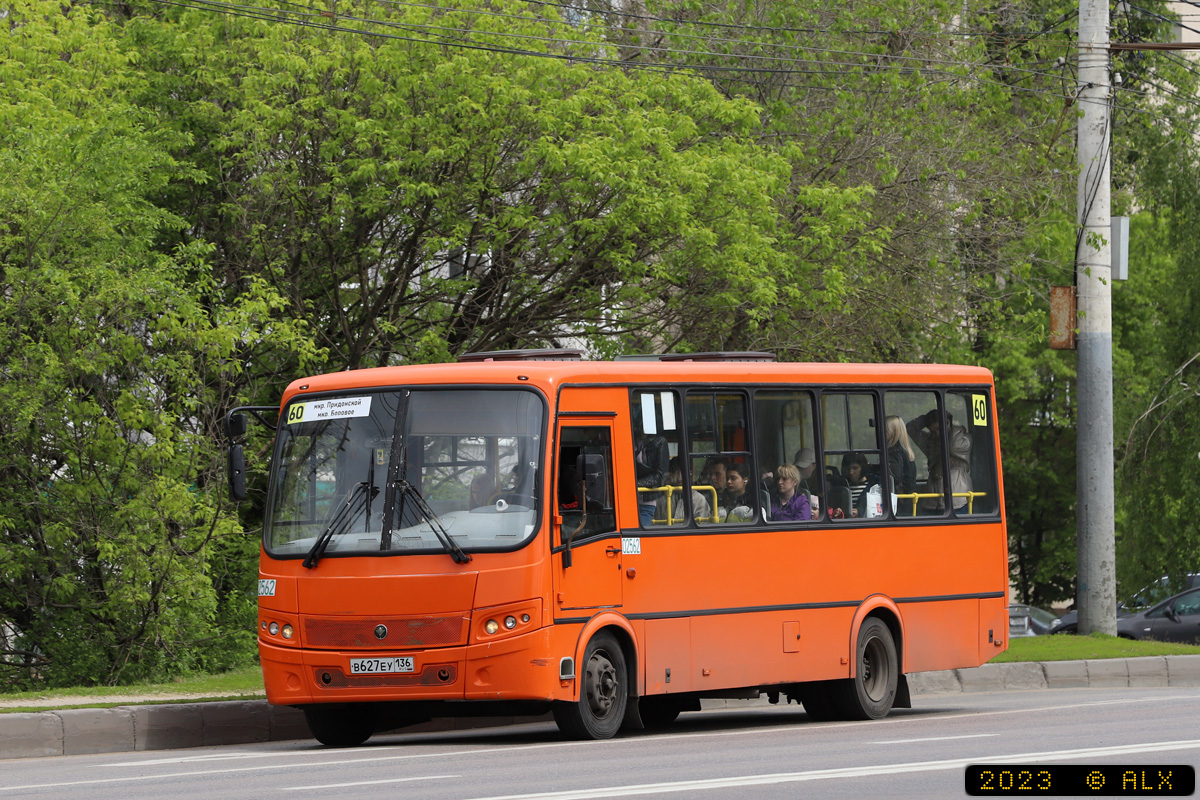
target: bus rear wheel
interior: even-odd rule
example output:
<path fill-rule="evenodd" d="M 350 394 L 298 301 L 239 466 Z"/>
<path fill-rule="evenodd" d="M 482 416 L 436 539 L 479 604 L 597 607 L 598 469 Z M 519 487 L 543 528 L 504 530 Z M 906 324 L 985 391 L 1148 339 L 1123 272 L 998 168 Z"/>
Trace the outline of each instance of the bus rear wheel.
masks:
<path fill-rule="evenodd" d="M 364 743 L 374 732 L 376 724 L 376 714 L 373 708 L 365 706 L 357 706 L 326 708 L 310 708 L 304 710 L 306 722 L 314 738 L 323 745 L 337 747 L 353 747 Z"/>
<path fill-rule="evenodd" d="M 553 704 L 553 715 L 560 730 L 571 738 L 596 740 L 610 738 L 616 734 L 622 723 L 628 701 L 628 684 L 625 658 L 619 643 L 611 633 L 601 632 L 590 640 L 585 651 L 580 676 L 580 696 L 578 701 L 558 701 Z"/>
<path fill-rule="evenodd" d="M 868 617 L 860 627 L 856 647 L 856 676 L 840 683 L 839 692 L 835 695 L 840 717 L 849 720 L 864 720 L 885 718 L 893 707 L 898 687 L 900 670 L 895 642 L 890 630 L 884 621 L 876 617 Z"/>

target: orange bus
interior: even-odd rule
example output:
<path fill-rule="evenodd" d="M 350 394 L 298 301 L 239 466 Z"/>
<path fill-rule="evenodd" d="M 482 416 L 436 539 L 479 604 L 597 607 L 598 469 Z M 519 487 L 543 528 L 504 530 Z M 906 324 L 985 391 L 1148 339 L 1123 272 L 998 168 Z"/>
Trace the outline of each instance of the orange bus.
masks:
<path fill-rule="evenodd" d="M 1006 648 L 1008 559 L 993 382 L 987 369 L 966 366 L 773 363 L 771 355 L 750 353 L 643 356 L 608 361 L 586 361 L 577 350 L 471 353 L 458 363 L 363 369 L 297 380 L 283 394 L 269 475 L 260 564 L 258 640 L 268 702 L 303 709 L 314 737 L 326 745 L 359 745 L 374 733 L 442 716 L 546 713 L 572 738 L 608 738 L 622 728 L 666 725 L 707 698 L 786 698 L 817 719 L 873 719 L 910 704 L 906 673 L 981 665 Z M 265 421 L 262 406 L 228 413 L 232 492 L 245 496 L 243 437 L 247 410 Z"/>

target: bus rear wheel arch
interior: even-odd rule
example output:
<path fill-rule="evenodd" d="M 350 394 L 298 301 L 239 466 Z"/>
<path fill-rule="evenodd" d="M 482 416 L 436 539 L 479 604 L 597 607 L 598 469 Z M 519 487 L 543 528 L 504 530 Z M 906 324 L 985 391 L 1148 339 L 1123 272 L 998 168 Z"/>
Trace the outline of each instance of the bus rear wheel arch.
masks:
<path fill-rule="evenodd" d="M 902 679 L 898 646 L 891 627 L 880 616 L 868 616 L 860 625 L 855 644 L 855 675 L 851 678 L 810 682 L 796 686 L 797 694 L 810 718 L 815 721 L 882 719 L 897 705 L 898 694 L 902 694 L 900 705 L 906 707 L 910 705 L 906 691 L 902 691 Z"/>
<path fill-rule="evenodd" d="M 624 651 L 616 636 L 608 630 L 602 630 L 589 640 L 577 673 L 580 684 L 578 701 L 556 701 L 552 708 L 554 719 L 562 732 L 573 739 L 605 739 L 613 737 L 622 725 L 629 699 L 629 671 Z"/>

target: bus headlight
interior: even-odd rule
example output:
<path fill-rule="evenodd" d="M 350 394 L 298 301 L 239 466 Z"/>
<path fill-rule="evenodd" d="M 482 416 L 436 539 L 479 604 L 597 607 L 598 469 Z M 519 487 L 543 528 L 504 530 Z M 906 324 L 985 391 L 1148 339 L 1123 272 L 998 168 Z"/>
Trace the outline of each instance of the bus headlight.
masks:
<path fill-rule="evenodd" d="M 477 615 L 472 623 L 472 640 L 476 642 L 493 641 L 499 638 L 507 638 L 529 633 L 541 615 L 539 600 L 526 600 L 499 606 L 494 606 L 476 610 Z"/>
<path fill-rule="evenodd" d="M 284 639 L 290 639 L 293 637 L 294 631 L 293 627 L 289 624 L 285 624 L 281 629 L 281 633 Z"/>
<path fill-rule="evenodd" d="M 277 635 L 279 631 L 279 626 L 277 622 L 271 622 L 268 627 L 268 632 L 273 636 Z"/>

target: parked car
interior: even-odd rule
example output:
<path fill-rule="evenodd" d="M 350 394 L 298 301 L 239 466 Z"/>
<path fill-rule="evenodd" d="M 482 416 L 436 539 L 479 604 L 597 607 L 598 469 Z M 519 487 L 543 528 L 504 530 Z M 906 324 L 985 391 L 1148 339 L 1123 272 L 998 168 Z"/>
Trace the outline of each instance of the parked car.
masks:
<path fill-rule="evenodd" d="M 1200 644 L 1200 588 L 1195 588 L 1169 598 L 1150 608 L 1118 619 L 1117 630 L 1119 636 L 1134 639 L 1148 639 L 1193 644 Z"/>
<path fill-rule="evenodd" d="M 1014 604 L 1009 606 L 1009 639 L 1014 638 L 1049 634 L 1051 624 L 1057 619 L 1053 613 L 1044 609 L 1024 604 Z"/>
<path fill-rule="evenodd" d="M 1168 575 L 1163 577 L 1139 591 L 1127 604 L 1118 602 L 1116 611 L 1118 619 L 1135 614 L 1154 605 L 1162 599 L 1170 584 Z M 1078 628 L 1078 611 L 1073 609 L 1068 611 L 1051 624 L 1050 633 L 1057 634 L 1061 633 L 1072 634 L 1076 633 Z M 1200 573 L 1189 573 L 1185 579 L 1183 589 L 1200 588 Z"/>

